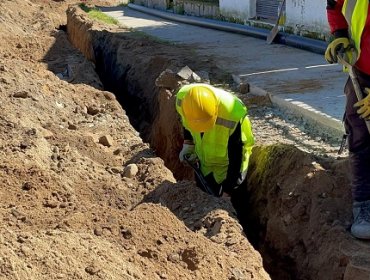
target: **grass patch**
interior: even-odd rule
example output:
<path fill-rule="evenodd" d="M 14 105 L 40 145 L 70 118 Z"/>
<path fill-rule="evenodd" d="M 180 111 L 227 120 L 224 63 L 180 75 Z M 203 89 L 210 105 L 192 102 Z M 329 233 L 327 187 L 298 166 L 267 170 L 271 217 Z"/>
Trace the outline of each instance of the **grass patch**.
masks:
<path fill-rule="evenodd" d="M 107 15 L 102 12 L 98 9 L 94 7 L 89 7 L 85 5 L 87 4 L 82 3 L 78 5 L 80 6 L 79 7 L 88 14 L 89 17 L 95 20 L 97 20 L 108 24 L 112 24 L 117 25 L 119 24 L 118 20 Z"/>

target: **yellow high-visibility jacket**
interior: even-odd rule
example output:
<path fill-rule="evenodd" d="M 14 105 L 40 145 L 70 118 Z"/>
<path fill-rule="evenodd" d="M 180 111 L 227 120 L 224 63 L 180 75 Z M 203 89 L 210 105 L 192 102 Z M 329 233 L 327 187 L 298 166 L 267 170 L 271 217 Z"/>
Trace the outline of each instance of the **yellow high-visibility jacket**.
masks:
<path fill-rule="evenodd" d="M 345 0 L 342 8 L 342 12 L 345 17 L 348 24 L 351 38 L 355 44 L 356 49 L 358 53 L 358 57 L 360 57 L 361 51 L 361 39 L 364 28 L 367 20 L 368 12 L 369 0 Z"/>
<path fill-rule="evenodd" d="M 247 171 L 250 156 L 252 152 L 252 147 L 254 144 L 254 137 L 252 131 L 251 124 L 247 115 L 247 109 L 243 102 L 231 93 L 225 91 L 206 84 L 190 84 L 182 87 L 177 94 L 176 103 L 176 109 L 181 117 L 182 123 L 187 130 L 191 133 L 195 146 L 195 151 L 199 159 L 202 174 L 206 176 L 212 173 L 216 182 L 220 184 L 226 179 L 229 165 L 229 157 L 228 153 L 230 136 L 234 133 L 237 127 L 240 127 L 240 140 L 242 144 L 242 150 L 240 172 L 243 173 Z M 218 113 L 215 126 L 211 129 L 203 133 L 195 132 L 190 130 L 184 117 L 181 107 L 182 100 L 192 87 L 199 85 L 209 87 L 216 95 L 220 101 L 218 109 Z"/>

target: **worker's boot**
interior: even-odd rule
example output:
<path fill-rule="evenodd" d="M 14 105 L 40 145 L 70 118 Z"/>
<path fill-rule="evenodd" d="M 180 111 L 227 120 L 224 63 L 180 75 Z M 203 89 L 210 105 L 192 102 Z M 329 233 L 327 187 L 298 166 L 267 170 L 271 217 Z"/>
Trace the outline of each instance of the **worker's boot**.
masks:
<path fill-rule="evenodd" d="M 353 204 L 353 217 L 354 219 L 353 223 L 351 227 L 351 232 L 354 237 L 361 239 L 370 239 L 370 200 L 366 200 L 368 201 L 359 202 L 355 201 Z"/>

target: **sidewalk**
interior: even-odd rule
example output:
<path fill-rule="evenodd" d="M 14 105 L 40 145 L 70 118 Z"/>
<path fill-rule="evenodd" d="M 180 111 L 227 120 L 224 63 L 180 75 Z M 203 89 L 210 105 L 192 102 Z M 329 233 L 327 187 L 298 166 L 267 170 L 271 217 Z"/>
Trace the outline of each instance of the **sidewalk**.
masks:
<path fill-rule="evenodd" d="M 339 139 L 343 133 L 343 127 L 341 121 L 344 110 L 345 99 L 343 89 L 347 76 L 340 65 L 330 65 L 326 63 L 323 55 L 284 45 L 276 44 L 269 45 L 262 39 L 228 31 L 229 32 L 168 20 L 168 13 L 130 4 L 130 7 L 119 7 L 101 8 L 105 13 L 117 19 L 122 25 L 168 41 L 188 46 L 205 57 L 217 57 L 218 66 L 234 74 L 236 80 L 249 83 L 254 94 L 269 95 L 274 104 L 296 115 L 301 116 Z M 213 27 L 209 22 L 214 22 L 218 25 L 228 25 L 227 23 L 192 17 L 189 22 L 199 21 L 197 25 Z M 180 21 L 186 22 L 186 16 L 170 14 L 171 19 L 178 17 Z"/>

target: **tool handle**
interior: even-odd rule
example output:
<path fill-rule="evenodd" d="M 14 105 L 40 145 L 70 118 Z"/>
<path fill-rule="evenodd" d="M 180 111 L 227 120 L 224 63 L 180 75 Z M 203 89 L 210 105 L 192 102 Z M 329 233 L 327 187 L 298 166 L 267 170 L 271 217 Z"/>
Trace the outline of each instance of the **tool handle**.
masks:
<path fill-rule="evenodd" d="M 364 97 L 364 95 L 357 78 L 356 74 L 353 69 L 353 65 L 352 65 L 345 60 L 342 55 L 338 55 L 337 58 L 338 58 L 338 62 L 344 66 L 348 69 L 349 75 L 353 85 L 356 96 L 358 101 L 362 100 Z M 370 120 L 366 120 L 364 119 L 367 129 L 370 135 Z"/>
<path fill-rule="evenodd" d="M 184 158 L 186 162 L 194 171 L 196 176 L 199 180 L 199 181 L 202 185 L 204 189 L 207 193 L 217 197 L 217 196 L 209 186 L 203 175 L 200 170 L 197 164 L 190 161 L 187 155 L 184 155 Z"/>

